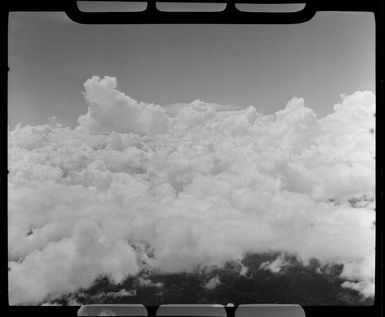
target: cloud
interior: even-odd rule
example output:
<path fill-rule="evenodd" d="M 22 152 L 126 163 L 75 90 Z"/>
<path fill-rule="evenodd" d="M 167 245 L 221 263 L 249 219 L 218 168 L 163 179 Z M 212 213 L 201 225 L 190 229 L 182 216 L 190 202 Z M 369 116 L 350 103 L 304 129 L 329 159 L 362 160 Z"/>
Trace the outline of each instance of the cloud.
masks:
<path fill-rule="evenodd" d="M 109 133 L 113 131 L 126 133 L 131 132 L 141 134 L 151 134 L 164 133 L 168 128 L 168 119 L 163 108 L 159 105 L 140 103 L 121 92 L 117 90 L 117 82 L 116 78 L 107 76 L 101 79 L 97 76 L 93 76 L 84 83 L 85 90 L 84 95 L 89 104 L 89 106 L 87 114 L 80 116 L 78 121 L 81 126 L 86 128 L 90 131 L 95 132 Z"/>
<path fill-rule="evenodd" d="M 212 278 L 205 284 L 204 288 L 205 287 L 207 289 L 212 290 L 216 288 L 217 286 L 221 284 L 220 280 L 218 276 L 216 276 Z"/>
<path fill-rule="evenodd" d="M 280 273 L 282 269 L 283 268 L 288 265 L 291 265 L 285 260 L 284 256 L 281 255 L 278 257 L 273 261 L 269 262 L 270 261 L 264 262 L 260 265 L 261 270 L 262 269 L 267 270 L 273 273 Z"/>
<path fill-rule="evenodd" d="M 189 103 L 176 103 L 165 105 L 163 106 L 166 112 L 169 116 L 174 117 L 183 109 L 185 108 L 189 108 L 192 104 L 201 104 L 203 103 L 210 106 L 212 108 L 216 110 L 217 112 L 222 111 L 233 111 L 240 110 L 243 108 L 242 107 L 234 105 L 225 105 L 214 103 L 209 103 L 198 100 L 194 100 L 193 102 Z"/>
<path fill-rule="evenodd" d="M 130 245 L 120 240 L 111 239 L 110 235 L 103 234 L 95 223 L 89 220 L 80 219 L 75 226 L 73 234 L 70 238 L 65 238 L 57 242 L 50 242 L 44 249 L 32 251 L 21 263 L 11 261 L 9 277 L 12 282 L 10 290 L 10 303 L 13 304 L 22 302 L 31 303 L 38 301 L 48 294 L 59 294 L 63 292 L 74 291 L 82 287 L 88 287 L 99 276 L 104 274 L 110 277 L 112 281 L 116 283 L 120 282 L 129 274 L 139 273 L 135 254 Z"/>
<path fill-rule="evenodd" d="M 374 126 L 375 99 L 371 92 L 357 92 L 344 98 L 329 115 L 320 118 L 299 98 L 293 98 L 284 109 L 272 115 L 260 115 L 254 107 L 222 112 L 218 106 L 198 100 L 186 105 L 171 118 L 161 106 L 140 103 L 118 91 L 115 77 L 93 77 L 85 82 L 85 97 L 89 103 L 88 113 L 79 117 L 79 126 L 72 130 L 55 122 L 48 125 L 16 127 L 9 134 L 9 272 L 10 300 L 12 304 L 44 302 L 46 298 L 89 287 L 98 276 L 107 276 L 115 283 L 146 268 L 163 273 L 190 272 L 213 265 L 220 266 L 229 260 L 240 261 L 247 252 L 283 252 L 296 255 L 303 263 L 315 257 L 323 264 L 338 263 L 345 265 L 341 277 L 347 281 L 344 286 L 353 288 L 368 296 L 373 295 L 375 235 L 374 187 L 375 183 L 374 136 L 370 131 Z M 283 263 L 270 263 L 269 267 L 278 269 Z"/>
<path fill-rule="evenodd" d="M 353 282 L 346 281 L 342 283 L 341 286 L 346 288 L 350 288 L 359 292 L 364 296 L 368 297 L 373 296 L 374 292 L 374 285 L 373 283 L 369 284 L 364 282 L 357 282 L 355 283 Z"/>

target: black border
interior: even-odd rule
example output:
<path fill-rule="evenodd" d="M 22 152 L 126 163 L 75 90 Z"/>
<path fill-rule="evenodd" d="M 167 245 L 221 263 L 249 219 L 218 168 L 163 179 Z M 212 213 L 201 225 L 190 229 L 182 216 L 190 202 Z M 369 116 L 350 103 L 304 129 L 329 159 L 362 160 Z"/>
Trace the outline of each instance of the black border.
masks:
<path fill-rule="evenodd" d="M 154 0 L 147 0 L 148 4 L 146 10 L 141 12 L 95 13 L 83 13 L 78 10 L 75 0 L 6 0 L 6 9 L 0 11 L 1 34 L 0 51 L 0 74 L 1 78 L 0 95 L 1 106 L 0 127 L 0 144 L 2 151 L 0 170 L 0 200 L 1 204 L 0 213 L 0 239 L 2 248 L 0 254 L 0 308 L 2 312 L 11 315 L 19 314 L 26 315 L 32 314 L 66 316 L 76 316 L 79 306 L 52 306 L 48 307 L 36 306 L 8 306 L 8 261 L 6 250 L 8 250 L 7 185 L 8 166 L 6 153 L 8 153 L 8 105 L 7 101 L 8 83 L 8 22 L 9 12 L 16 11 L 64 11 L 74 22 L 92 24 L 98 23 L 107 24 L 139 23 L 146 24 L 178 23 L 183 24 L 197 23 L 204 24 L 280 24 L 301 23 L 310 20 L 317 11 L 359 11 L 372 12 L 375 18 L 376 72 L 376 205 L 376 269 L 375 300 L 373 306 L 303 306 L 307 317 L 324 316 L 383 316 L 384 279 L 383 254 L 383 210 L 384 192 L 382 188 L 384 181 L 383 154 L 377 144 L 382 138 L 385 128 L 377 118 L 383 119 L 384 85 L 384 74 L 383 69 L 384 47 L 384 4 L 383 0 L 274 0 L 185 0 L 185 2 L 208 2 L 227 3 L 226 10 L 219 12 L 185 12 L 181 13 L 157 11 Z M 292 13 L 270 13 L 240 12 L 235 7 L 234 2 L 241 3 L 306 3 L 305 9 Z M 229 317 L 234 316 L 235 307 L 226 307 Z M 155 316 L 156 307 L 147 307 L 150 316 Z M 178 2 L 178 0 L 159 0 L 156 2 Z M 125 2 L 142 1 L 140 0 L 114 0 Z"/>

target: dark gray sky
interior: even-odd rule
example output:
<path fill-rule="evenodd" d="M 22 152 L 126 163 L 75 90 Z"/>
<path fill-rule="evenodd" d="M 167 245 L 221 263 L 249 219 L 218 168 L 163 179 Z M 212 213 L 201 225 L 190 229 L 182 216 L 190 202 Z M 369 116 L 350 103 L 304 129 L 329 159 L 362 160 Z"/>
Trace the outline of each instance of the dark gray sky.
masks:
<path fill-rule="evenodd" d="M 243 106 L 254 105 L 259 112 L 267 114 L 281 109 L 293 96 L 305 98 L 306 105 L 316 111 L 320 117 L 332 111 L 333 105 L 339 102 L 341 93 L 350 94 L 358 90 L 374 90 L 375 84 L 374 53 L 374 17 L 371 13 L 327 12 L 319 13 L 308 23 L 293 25 L 83 25 L 73 22 L 62 13 L 11 13 L 9 21 L 9 124 L 12 129 L 16 123 L 31 124 L 46 123 L 49 117 L 56 116 L 58 121 L 66 125 L 75 126 L 77 117 L 87 112 L 87 105 L 81 93 L 84 81 L 93 75 L 118 77 L 118 89 L 136 100 L 164 105 L 198 99 L 205 101 Z"/>

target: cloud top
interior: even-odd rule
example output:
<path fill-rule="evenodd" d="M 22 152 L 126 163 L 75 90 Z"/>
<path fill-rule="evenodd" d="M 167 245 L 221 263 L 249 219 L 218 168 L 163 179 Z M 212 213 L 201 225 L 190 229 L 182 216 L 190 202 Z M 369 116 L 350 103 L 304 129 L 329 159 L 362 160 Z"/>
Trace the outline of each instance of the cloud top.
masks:
<path fill-rule="evenodd" d="M 80 126 L 87 128 L 89 131 L 97 133 L 109 133 L 113 131 L 125 133 L 132 132 L 132 133 L 154 135 L 152 134 L 164 133 L 168 128 L 168 117 L 165 113 L 164 109 L 159 105 L 140 103 L 121 92 L 117 88 L 117 82 L 116 78 L 107 76 L 101 79 L 97 76 L 93 76 L 84 83 L 84 95 L 89 104 L 88 112 L 84 115 L 80 116 L 78 120 Z"/>
<path fill-rule="evenodd" d="M 261 115 L 252 107 L 222 111 L 221 107 L 198 100 L 184 106 L 170 117 L 161 106 L 137 102 L 118 90 L 115 77 L 93 77 L 84 83 L 85 97 L 89 104 L 88 113 L 79 117 L 79 126 L 73 130 L 55 123 L 39 126 L 16 126 L 9 134 L 9 279 L 11 304 L 39 303 L 48 298 L 89 287 L 96 278 L 103 275 L 117 283 L 147 267 L 163 273 L 188 272 L 213 265 L 220 266 L 230 260 L 240 260 L 248 252 L 283 252 L 294 254 L 303 264 L 316 257 L 322 264 L 339 263 L 345 265 L 340 277 L 346 280 L 343 286 L 358 290 L 367 297 L 374 294 L 375 207 L 374 202 L 375 171 L 374 152 L 374 123 L 375 101 L 373 93 L 365 91 L 346 96 L 334 108 L 334 112 L 321 119 L 307 106 L 302 98 L 293 98 L 284 108 L 273 115 Z M 284 263 L 279 260 L 265 265 L 266 269 L 278 272 Z M 213 281 L 207 287 L 213 287 L 217 284 Z"/>

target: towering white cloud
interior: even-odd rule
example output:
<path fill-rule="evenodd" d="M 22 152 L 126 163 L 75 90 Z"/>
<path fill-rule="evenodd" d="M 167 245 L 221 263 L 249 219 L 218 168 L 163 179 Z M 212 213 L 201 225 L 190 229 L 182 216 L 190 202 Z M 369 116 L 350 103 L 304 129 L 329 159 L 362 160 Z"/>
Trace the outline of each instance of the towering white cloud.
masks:
<path fill-rule="evenodd" d="M 111 131 L 122 132 L 131 132 L 141 134 L 155 134 L 165 132 L 168 127 L 168 119 L 163 108 L 158 105 L 140 103 L 121 92 L 117 90 L 117 82 L 116 78 L 107 76 L 101 79 L 97 76 L 93 76 L 84 83 L 85 90 L 84 95 L 89 104 L 88 113 L 79 117 L 79 124 L 93 132 L 99 132 L 110 133 Z"/>
<path fill-rule="evenodd" d="M 9 133 L 9 268 L 10 300 L 12 304 L 41 302 L 47 297 L 74 291 L 91 285 L 98 276 L 105 275 L 117 283 L 128 276 L 137 274 L 144 264 L 165 273 L 191 271 L 198 266 L 220 265 L 229 260 L 239 260 L 248 252 L 282 251 L 294 254 L 305 263 L 314 257 L 323 263 L 342 263 L 344 267 L 341 277 L 347 280 L 343 285 L 357 290 L 367 297 L 374 294 L 374 187 L 375 183 L 374 148 L 374 122 L 375 100 L 372 92 L 358 92 L 345 97 L 334 108 L 334 112 L 321 119 L 305 106 L 303 98 L 293 98 L 283 110 L 269 116 L 259 114 L 255 107 L 221 112 L 221 107 L 196 100 L 169 117 L 160 106 L 139 103 L 117 90 L 116 78 L 91 77 L 84 85 L 89 108 L 87 114 L 79 116 L 79 126 L 72 130 L 56 123 L 40 126 L 18 126 Z M 266 267 L 277 270 L 283 263 L 274 263 Z"/>

